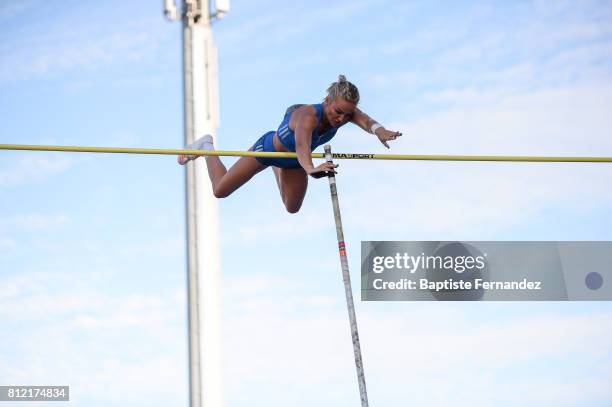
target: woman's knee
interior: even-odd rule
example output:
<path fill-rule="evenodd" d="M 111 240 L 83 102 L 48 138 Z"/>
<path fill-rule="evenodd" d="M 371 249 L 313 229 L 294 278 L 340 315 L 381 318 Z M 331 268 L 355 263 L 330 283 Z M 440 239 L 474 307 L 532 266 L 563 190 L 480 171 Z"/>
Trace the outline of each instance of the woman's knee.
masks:
<path fill-rule="evenodd" d="M 302 205 L 303 201 L 303 197 L 302 199 L 296 199 L 293 197 L 289 198 L 283 198 L 283 202 L 287 211 L 288 212 L 292 214 L 297 213 L 300 209 Z"/>
<path fill-rule="evenodd" d="M 227 189 L 222 186 L 215 186 L 217 187 L 213 187 L 213 195 L 217 198 L 225 198 L 229 196 L 233 191 Z"/>
<path fill-rule="evenodd" d="M 287 204 L 285 205 L 287 212 L 293 214 L 297 213 L 300 209 L 301 207 L 301 203 L 299 204 L 287 205 Z"/>

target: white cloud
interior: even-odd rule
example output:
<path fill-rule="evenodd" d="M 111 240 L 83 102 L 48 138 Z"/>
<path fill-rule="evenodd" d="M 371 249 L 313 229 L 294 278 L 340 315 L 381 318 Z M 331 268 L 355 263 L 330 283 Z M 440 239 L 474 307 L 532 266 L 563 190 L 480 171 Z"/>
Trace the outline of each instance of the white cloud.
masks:
<path fill-rule="evenodd" d="M 364 322 L 364 341 L 372 352 L 368 360 L 372 376 L 384 371 L 385 381 L 376 380 L 379 385 L 392 389 L 400 389 L 407 377 L 417 390 L 412 394 L 414 405 L 447 405 L 450 399 L 461 400 L 460 405 L 523 405 L 527 404 L 564 405 L 582 404 L 592 396 L 585 390 L 590 389 L 599 391 L 596 397 L 601 400 L 610 400 L 612 393 L 602 385 L 610 378 L 600 376 L 604 371 L 589 371 L 590 366 L 601 366 L 602 358 L 609 358 L 610 350 L 607 344 L 612 333 L 606 326 L 611 317 L 605 313 L 586 315 L 565 315 L 561 312 L 538 312 L 536 305 L 531 315 L 509 320 L 502 318 L 496 322 L 489 320 L 481 325 L 466 322 L 465 315 L 457 320 L 442 316 L 444 312 L 440 305 L 438 318 L 434 312 L 408 317 L 400 315 L 368 315 Z M 564 387 L 567 376 L 578 379 L 576 386 Z M 392 391 L 388 398 L 408 396 Z M 428 402 L 432 393 L 438 394 L 438 398 Z M 487 304 L 479 304 L 480 308 L 489 308 Z M 439 386 L 442 379 L 447 385 Z M 591 345 L 587 348 L 583 347 L 585 342 Z M 583 393 L 577 392 L 582 387 Z M 505 389 L 512 389 L 510 394 Z"/>
<path fill-rule="evenodd" d="M 14 239 L 4 236 L 0 236 L 0 250 L 7 249 L 12 249 L 17 246 L 16 245 L 16 241 Z"/>
<path fill-rule="evenodd" d="M 70 217 L 64 213 L 47 214 L 37 213 L 30 213 L 28 214 L 19 214 L 0 217 L 0 230 L 4 228 L 27 229 L 46 229 L 65 225 L 71 222 Z"/>
<path fill-rule="evenodd" d="M 34 2 L 29 0 L 23 0 L 16 2 L 12 2 L 0 4 L 0 20 L 7 20 L 24 13 L 32 8 Z"/>
<path fill-rule="evenodd" d="M 309 208 L 297 216 L 282 212 L 273 218 L 268 218 L 264 221 L 253 221 L 252 213 L 243 218 L 235 216 L 227 220 L 237 225 L 229 228 L 238 232 L 231 235 L 231 240 L 235 243 L 236 241 L 247 244 L 259 243 L 267 237 L 274 236 L 291 236 L 295 238 L 313 234 L 320 230 L 329 226 L 330 219 L 317 214 L 315 210 Z M 273 199 L 277 199 L 282 203 L 280 196 L 277 196 L 276 185 L 270 187 L 269 193 L 274 195 Z M 253 212 L 257 212 L 256 208 L 252 208 Z M 280 206 L 278 209 L 283 210 Z"/>
<path fill-rule="evenodd" d="M 117 63 L 132 62 L 151 57 L 159 48 L 161 42 L 174 33 L 170 30 L 161 30 L 163 22 L 161 17 L 153 22 L 150 18 L 117 22 L 112 33 L 107 32 L 107 27 L 90 19 L 85 23 L 71 22 L 69 26 L 41 27 L 34 24 L 26 26 L 17 40 L 0 50 L 0 58 L 4 61 L 0 68 L 0 83 L 11 83 L 30 78 L 66 72 L 71 73 L 77 69 L 92 70 Z M 58 24 L 55 20 L 49 24 Z"/>
<path fill-rule="evenodd" d="M 40 153 L 22 153 L 11 159 L 4 161 L 3 168 L 0 169 L 0 187 L 12 187 L 30 183 L 39 182 L 51 176 L 63 173 L 73 167 L 76 161 L 76 157 L 65 155 L 67 154 L 58 154 L 48 155 Z"/>
<path fill-rule="evenodd" d="M 422 89 L 458 88 L 465 87 L 482 89 L 491 86 L 520 90 L 525 89 L 536 89 L 602 79 L 609 82 L 611 72 L 608 61 L 612 58 L 612 49 L 610 42 L 612 27 L 609 16 L 612 10 L 597 3 L 591 4 L 582 2 L 561 7 L 527 4 L 510 6 L 508 18 L 498 24 L 494 24 L 503 12 L 500 8 L 476 6 L 468 9 L 461 24 L 453 25 L 450 16 L 444 16 L 442 24 L 428 21 L 414 29 L 407 38 L 390 39 L 381 47 L 372 46 L 371 52 L 375 55 L 379 52 L 383 58 L 411 58 L 411 63 L 399 71 L 388 70 L 387 75 L 372 74 L 372 83 L 383 89 L 396 88 L 405 89 L 414 98 L 419 99 Z M 520 18 L 523 13 L 530 18 Z"/>
<path fill-rule="evenodd" d="M 178 257 L 183 255 L 184 253 L 186 243 L 185 241 L 185 237 L 181 235 L 182 236 L 167 236 L 163 238 L 150 241 L 130 242 L 122 245 L 116 252 L 117 255 L 126 255 L 132 258 L 153 256 L 168 257 Z"/>
<path fill-rule="evenodd" d="M 0 375 L 9 382 L 18 384 L 51 383 L 71 386 L 71 401 L 77 405 L 103 405 L 125 403 L 132 405 L 167 405 L 186 401 L 187 375 L 186 327 L 184 313 L 186 301 L 184 292 L 167 292 L 162 294 L 134 293 L 129 292 L 106 294 L 90 281 L 76 279 L 72 273 L 45 272 L 18 276 L 3 280 L 3 287 L 0 291 L 0 315 L 5 329 L 10 329 L 12 335 L 0 337 L 2 345 Z"/>
<path fill-rule="evenodd" d="M 509 92 L 495 88 L 484 90 L 468 89 L 461 91 L 450 91 L 432 92 L 426 97 L 451 106 L 438 113 L 431 114 L 402 125 L 405 137 L 396 144 L 401 149 L 405 145 L 413 151 L 452 151 L 457 154 L 497 154 L 501 154 L 554 155 L 612 155 L 612 141 L 607 135 L 608 129 L 612 128 L 612 120 L 607 113 L 612 104 L 612 87 L 601 85 L 572 86 L 533 91 Z"/>
<path fill-rule="evenodd" d="M 232 24 L 230 28 L 220 26 L 218 35 L 219 43 L 224 44 L 230 52 L 242 52 L 248 49 L 273 46 L 282 43 L 287 43 L 296 38 L 302 37 L 322 26 L 337 24 L 350 19 L 355 15 L 366 10 L 376 2 L 369 0 L 362 0 L 329 5 L 323 9 L 309 6 L 305 7 L 299 3 L 289 4 L 284 4 L 281 11 L 272 10 L 256 18 L 242 15 L 243 19 L 238 26 Z M 299 15 L 299 19 L 294 17 L 288 25 L 287 20 L 287 15 Z M 312 25 L 312 21 L 317 21 L 316 25 Z M 265 57 L 268 62 L 270 57 Z"/>

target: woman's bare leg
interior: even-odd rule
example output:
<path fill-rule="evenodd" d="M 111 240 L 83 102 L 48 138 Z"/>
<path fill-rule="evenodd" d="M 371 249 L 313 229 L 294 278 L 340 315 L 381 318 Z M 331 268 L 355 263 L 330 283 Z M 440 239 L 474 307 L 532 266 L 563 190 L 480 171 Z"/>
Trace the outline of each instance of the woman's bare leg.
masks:
<path fill-rule="evenodd" d="M 307 189 L 308 181 L 308 177 L 303 168 L 281 168 L 273 167 L 273 169 L 281 197 L 286 208 L 289 213 L 297 213 L 301 207 Z"/>
<path fill-rule="evenodd" d="M 253 157 L 241 157 L 228 171 L 218 156 L 207 156 L 206 161 L 209 176 L 215 197 L 219 198 L 223 198 L 228 196 L 241 186 L 251 179 L 255 175 L 266 168 Z"/>

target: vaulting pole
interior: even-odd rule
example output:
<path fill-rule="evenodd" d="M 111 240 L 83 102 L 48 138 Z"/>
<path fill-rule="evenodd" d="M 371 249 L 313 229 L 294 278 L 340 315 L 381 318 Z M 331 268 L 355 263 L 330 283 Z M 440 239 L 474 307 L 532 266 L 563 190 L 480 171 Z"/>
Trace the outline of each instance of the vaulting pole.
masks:
<path fill-rule="evenodd" d="M 336 181 L 334 172 L 329 172 L 328 176 L 335 221 L 339 252 L 343 279 L 348 310 L 353 348 L 359 387 L 361 403 L 361 407 L 368 407 L 368 402 L 364 371 L 362 358 L 356 317 L 353 298 L 347 257 L 346 252 L 346 246 L 344 240 L 342 223 L 336 185 Z M 325 157 L 327 162 L 332 162 L 331 145 L 325 145 Z"/>

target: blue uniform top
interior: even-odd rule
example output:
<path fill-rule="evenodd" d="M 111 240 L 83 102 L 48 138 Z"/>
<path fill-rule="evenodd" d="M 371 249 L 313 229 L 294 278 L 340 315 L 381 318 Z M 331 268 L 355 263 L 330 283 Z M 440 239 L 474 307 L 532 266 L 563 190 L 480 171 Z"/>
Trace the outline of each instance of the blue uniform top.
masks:
<path fill-rule="evenodd" d="M 277 134 L 281 143 L 290 151 L 295 152 L 296 150 L 296 146 L 295 131 L 289 127 L 289 123 L 292 113 L 298 108 L 305 105 L 300 104 L 294 105 L 288 108 L 285 114 L 284 118 L 277 131 Z M 334 137 L 338 129 L 337 127 L 332 127 L 320 135 L 318 130 L 323 116 L 323 104 L 314 104 L 313 107 L 315 108 L 318 121 L 315 129 L 312 133 L 311 146 L 311 151 L 314 151 L 317 147 L 326 143 Z"/>

